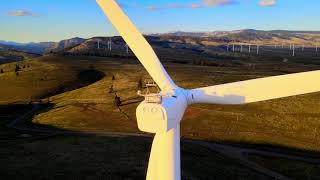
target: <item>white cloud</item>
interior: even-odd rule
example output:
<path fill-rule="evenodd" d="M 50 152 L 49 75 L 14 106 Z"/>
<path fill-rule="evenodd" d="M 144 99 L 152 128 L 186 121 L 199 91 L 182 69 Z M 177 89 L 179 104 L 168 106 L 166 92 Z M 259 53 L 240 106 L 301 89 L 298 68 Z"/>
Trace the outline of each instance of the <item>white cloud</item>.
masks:
<path fill-rule="evenodd" d="M 235 2 L 232 0 L 204 0 L 204 2 L 202 2 L 208 6 L 218 6 L 232 4 Z"/>
<path fill-rule="evenodd" d="M 16 11 L 12 11 L 8 13 L 8 16 L 20 17 L 29 16 L 33 17 L 37 17 L 40 15 L 30 12 L 31 11 L 21 10 L 14 10 Z"/>
<path fill-rule="evenodd" d="M 269 6 L 275 6 L 277 2 L 276 0 L 260 0 L 260 4 L 259 2 L 260 6 L 266 6 L 264 7 Z"/>

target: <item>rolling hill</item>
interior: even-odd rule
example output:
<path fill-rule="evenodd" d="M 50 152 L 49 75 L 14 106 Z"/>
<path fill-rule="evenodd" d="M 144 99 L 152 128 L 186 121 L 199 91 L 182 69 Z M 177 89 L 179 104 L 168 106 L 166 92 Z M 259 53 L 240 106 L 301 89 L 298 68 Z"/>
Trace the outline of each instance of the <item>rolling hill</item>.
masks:
<path fill-rule="evenodd" d="M 69 47 L 77 45 L 85 41 L 84 40 L 84 39 L 75 37 L 77 38 L 74 38 L 63 40 L 59 42 L 46 42 L 32 43 L 34 42 L 28 43 L 20 43 L 4 41 L 0 41 L 0 50 L 1 48 L 1 47 L 9 49 L 14 49 L 20 51 L 32 53 L 41 54 L 52 52 L 56 52 Z"/>
<path fill-rule="evenodd" d="M 8 63 L 13 62 L 21 61 L 41 56 L 39 54 L 24 52 L 12 49 L 2 46 L 0 46 L 0 64 Z"/>
<path fill-rule="evenodd" d="M 77 177 L 92 171 L 94 175 L 101 169 L 110 169 L 109 174 L 118 176 L 125 174 L 129 176 L 145 174 L 146 167 L 151 140 L 132 139 L 108 138 L 96 134 L 108 132 L 143 133 L 138 130 L 135 115 L 136 106 L 144 99 L 136 95 L 140 82 L 150 78 L 144 68 L 140 65 L 131 52 L 126 54 L 125 42 L 119 37 L 112 37 L 113 52 L 107 49 L 108 37 L 96 37 L 85 40 L 77 39 L 63 42 L 51 48 L 53 52 L 40 57 L 18 63 L 22 68 L 17 75 L 14 71 L 16 63 L 1 64 L 0 66 L 5 72 L 0 74 L 0 105 L 7 109 L 8 104 L 20 103 L 24 106 L 35 99 L 48 104 L 21 126 L 29 128 L 55 130 L 81 133 L 81 135 L 52 137 L 20 144 L 13 141 L 2 154 L 4 167 L 1 172 L 6 177 L 25 176 L 46 178 L 56 174 L 65 174 L 61 178 L 66 176 Z M 221 177 L 229 179 L 238 176 L 248 179 L 263 179 L 261 175 L 254 171 L 250 171 L 220 154 L 199 146 L 187 146 L 183 139 L 191 139 L 259 149 L 271 149 L 290 153 L 315 154 L 319 155 L 319 141 L 320 133 L 319 108 L 320 93 L 307 94 L 309 95 L 298 96 L 240 106 L 207 105 L 203 104 L 190 106 L 183 119 L 181 130 L 183 138 L 182 142 L 183 172 L 194 180 L 202 174 L 208 176 L 199 179 L 209 179 L 208 177 Z M 165 68 L 179 86 L 186 88 L 193 88 L 276 75 L 319 69 L 320 65 L 312 62 L 320 62 L 320 57 L 310 48 L 293 58 L 284 49 L 270 52 L 271 48 L 264 50 L 259 56 L 247 53 L 228 53 L 220 45 L 228 42 L 223 39 L 216 40 L 210 37 L 191 37 L 162 35 L 146 37 L 164 63 Z M 280 159 L 247 154 L 251 158 L 282 173 L 287 174 L 294 179 L 304 179 L 318 177 L 318 165 L 287 162 Z M 88 70 L 97 70 L 100 78 L 85 83 Z M 243 38 L 248 40 L 254 36 L 239 32 L 227 37 L 237 39 Z M 272 40 L 276 36 L 263 33 L 259 37 L 266 43 L 268 38 Z M 115 96 L 121 97 L 121 105 L 114 104 Z M 1 117 L 9 118 L 7 111 Z M 101 48 L 96 48 L 99 39 Z M 317 37 L 316 33 L 307 36 Z M 134 152 L 136 159 L 131 159 Z M 133 172 L 131 167 L 138 167 Z M 193 63 L 195 59 L 201 63 Z M 284 64 L 283 58 L 288 58 Z"/>

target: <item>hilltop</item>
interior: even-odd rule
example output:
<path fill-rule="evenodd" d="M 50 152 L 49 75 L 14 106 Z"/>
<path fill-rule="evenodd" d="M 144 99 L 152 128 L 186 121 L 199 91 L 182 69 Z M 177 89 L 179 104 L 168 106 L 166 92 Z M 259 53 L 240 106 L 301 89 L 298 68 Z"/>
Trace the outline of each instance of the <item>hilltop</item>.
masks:
<path fill-rule="evenodd" d="M 41 56 L 40 54 L 33 53 L 20 51 L 18 50 L 12 49 L 4 45 L 0 45 L 0 64 L 8 63 L 12 62 L 21 61 L 34 58 Z"/>

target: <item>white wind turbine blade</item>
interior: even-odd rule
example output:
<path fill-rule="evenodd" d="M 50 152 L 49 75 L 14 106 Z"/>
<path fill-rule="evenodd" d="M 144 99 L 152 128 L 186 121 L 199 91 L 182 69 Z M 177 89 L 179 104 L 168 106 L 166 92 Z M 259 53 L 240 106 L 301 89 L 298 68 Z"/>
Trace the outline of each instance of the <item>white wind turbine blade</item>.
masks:
<path fill-rule="evenodd" d="M 242 104 L 274 99 L 298 95 L 311 93 L 320 91 L 320 71 L 309 71 L 311 72 L 297 73 L 293 74 L 270 77 L 245 81 L 238 82 L 214 86 L 201 88 L 190 90 L 188 94 L 188 98 L 190 103 L 201 103 L 224 104 Z"/>
<path fill-rule="evenodd" d="M 117 3 L 113 0 L 97 0 L 97 2 L 111 22 L 126 42 L 133 52 L 143 65 L 153 79 L 158 85 L 162 90 L 166 90 L 170 91 L 176 88 L 176 86 L 161 64 L 157 56 L 150 45 L 139 31 L 121 9 Z"/>

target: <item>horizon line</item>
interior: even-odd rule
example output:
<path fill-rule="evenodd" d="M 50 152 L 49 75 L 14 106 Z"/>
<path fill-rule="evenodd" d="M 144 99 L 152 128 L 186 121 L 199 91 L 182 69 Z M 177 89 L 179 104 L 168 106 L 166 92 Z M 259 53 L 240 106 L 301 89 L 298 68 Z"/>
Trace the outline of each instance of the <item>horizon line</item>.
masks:
<path fill-rule="evenodd" d="M 188 31 L 178 30 L 163 32 L 147 33 L 143 33 L 143 35 L 148 36 L 148 35 L 165 34 L 175 33 L 179 32 L 188 33 L 204 33 L 223 32 L 244 31 L 246 30 L 263 31 L 267 32 L 276 31 L 298 32 L 319 32 L 320 34 L 320 30 L 295 30 L 277 29 L 259 29 L 246 28 L 242 29 L 226 30 L 222 30 L 204 31 Z M 39 41 L 24 41 L 26 42 L 20 41 L 8 40 L 4 39 L 0 39 L 0 41 L 3 41 L 9 43 L 25 44 L 40 43 L 56 43 L 60 42 L 64 40 L 74 39 L 75 38 L 88 39 L 100 37 L 118 37 L 121 35 L 115 35 L 101 36 L 97 35 L 97 36 L 86 37 L 74 36 L 66 38 L 63 38 L 57 41 L 53 40 Z"/>

